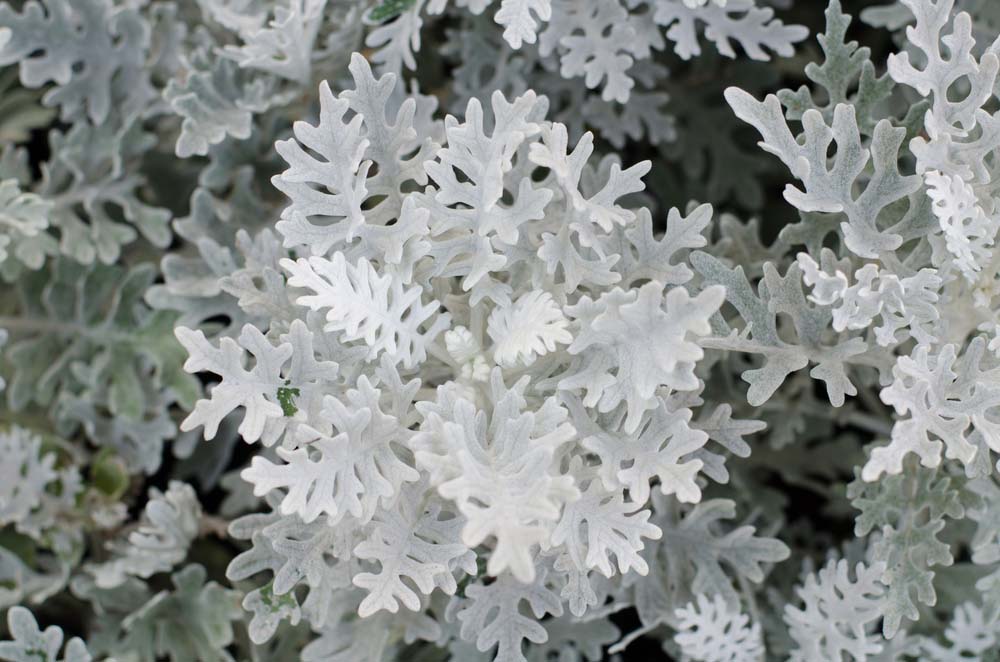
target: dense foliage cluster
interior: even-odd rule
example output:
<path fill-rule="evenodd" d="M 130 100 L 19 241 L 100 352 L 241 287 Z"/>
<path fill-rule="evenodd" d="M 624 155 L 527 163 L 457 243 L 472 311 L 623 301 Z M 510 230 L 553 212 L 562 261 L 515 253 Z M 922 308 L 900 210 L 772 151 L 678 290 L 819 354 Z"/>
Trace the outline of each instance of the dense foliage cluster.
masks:
<path fill-rule="evenodd" d="M 825 7 L 808 0 L 8 0 L 0 5 L 0 600 L 6 624 L 0 660 L 39 661 L 582 662 L 659 658 L 690 662 L 994 661 L 1000 659 L 1000 187 L 1000 4 L 991 0 L 883 0 Z"/>

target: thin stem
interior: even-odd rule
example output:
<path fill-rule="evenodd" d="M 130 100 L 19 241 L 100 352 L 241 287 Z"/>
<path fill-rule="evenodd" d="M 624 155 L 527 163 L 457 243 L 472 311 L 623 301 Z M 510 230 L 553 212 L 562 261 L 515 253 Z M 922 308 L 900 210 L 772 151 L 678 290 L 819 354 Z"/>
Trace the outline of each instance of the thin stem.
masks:
<path fill-rule="evenodd" d="M 82 337 L 100 344 L 125 343 L 134 340 L 128 334 L 114 330 L 105 324 L 89 327 L 78 323 L 68 322 L 46 318 L 27 318 L 4 316 L 0 316 L 0 328 L 16 334 L 49 334 Z"/>
<path fill-rule="evenodd" d="M 93 331 L 78 324 L 50 319 L 28 318 L 4 316 L 0 316 L 0 328 L 13 332 L 30 333 L 35 332 L 46 333 L 88 335 Z"/>
<path fill-rule="evenodd" d="M 892 423 L 878 417 L 861 412 L 855 411 L 848 414 L 845 418 L 846 422 L 886 438 L 891 436 L 893 427 Z"/>

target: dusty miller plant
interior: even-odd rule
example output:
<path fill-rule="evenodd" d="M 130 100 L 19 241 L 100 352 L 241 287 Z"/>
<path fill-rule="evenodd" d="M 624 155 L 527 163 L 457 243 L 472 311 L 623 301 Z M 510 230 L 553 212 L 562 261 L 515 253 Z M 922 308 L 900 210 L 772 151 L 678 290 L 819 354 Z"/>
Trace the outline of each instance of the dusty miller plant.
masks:
<path fill-rule="evenodd" d="M 659 657 L 687 662 L 996 661 L 1000 643 L 1000 284 L 998 157 L 1000 146 L 1000 14 L 988 0 L 862 2 L 859 24 L 841 6 L 773 0 L 29 0 L 0 4 L 0 452 L 0 606 L 6 623 L 0 661 L 209 660 L 594 662 Z"/>

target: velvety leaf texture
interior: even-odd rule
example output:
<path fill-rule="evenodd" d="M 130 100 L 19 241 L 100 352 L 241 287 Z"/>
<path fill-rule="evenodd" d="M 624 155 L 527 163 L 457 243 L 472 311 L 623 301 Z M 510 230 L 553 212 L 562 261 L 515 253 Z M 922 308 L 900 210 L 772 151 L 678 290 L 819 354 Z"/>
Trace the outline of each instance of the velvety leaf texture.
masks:
<path fill-rule="evenodd" d="M 0 661 L 221 662 L 283 660 L 310 662 L 998 662 L 1000 634 L 1000 1 L 975 0 L 0 0 Z"/>

